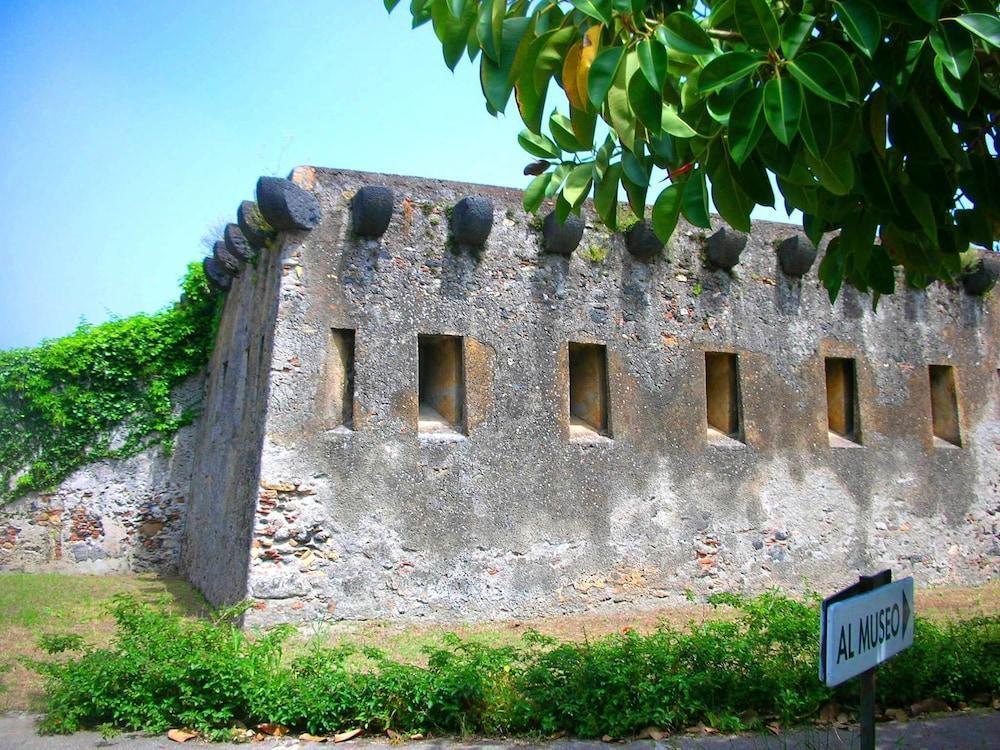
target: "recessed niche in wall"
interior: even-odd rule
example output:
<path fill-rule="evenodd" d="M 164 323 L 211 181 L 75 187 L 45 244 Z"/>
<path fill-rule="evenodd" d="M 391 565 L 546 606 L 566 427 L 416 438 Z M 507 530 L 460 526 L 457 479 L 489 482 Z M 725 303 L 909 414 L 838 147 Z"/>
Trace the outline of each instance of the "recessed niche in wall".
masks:
<path fill-rule="evenodd" d="M 321 408 L 328 426 L 334 428 L 344 428 L 352 430 L 354 426 L 355 335 L 355 331 L 350 329 L 331 328 L 327 351 L 326 374 L 323 385 Z"/>
<path fill-rule="evenodd" d="M 419 412 L 418 431 L 425 433 L 464 433 L 465 426 L 464 403 L 465 390 L 464 385 L 463 346 L 462 337 L 445 335 L 419 335 L 418 340 L 418 378 Z"/>
<path fill-rule="evenodd" d="M 828 434 L 830 445 L 834 447 L 855 447 L 861 443 L 860 424 L 857 395 L 855 359 L 828 357 L 825 361 L 826 387 L 828 422 Z"/>
<path fill-rule="evenodd" d="M 707 439 L 711 442 L 724 444 L 734 442 L 742 443 L 742 422 L 739 377 L 738 357 L 735 353 L 705 352 L 706 413 L 707 419 Z"/>
<path fill-rule="evenodd" d="M 945 365 L 929 365 L 929 374 L 933 441 L 936 447 L 958 447 L 962 446 L 956 384 L 953 367 Z"/>
<path fill-rule="evenodd" d="M 607 354 L 605 345 L 599 344 L 568 342 L 569 379 L 569 430 L 570 438 L 592 438 L 598 436 L 611 437 L 609 414 L 609 388 L 607 372 Z"/>

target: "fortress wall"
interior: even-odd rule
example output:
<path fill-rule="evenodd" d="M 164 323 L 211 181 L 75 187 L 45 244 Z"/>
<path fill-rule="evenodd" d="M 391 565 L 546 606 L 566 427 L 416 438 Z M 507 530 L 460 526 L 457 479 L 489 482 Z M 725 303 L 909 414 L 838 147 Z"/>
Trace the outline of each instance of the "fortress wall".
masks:
<path fill-rule="evenodd" d="M 187 570 L 213 600 L 236 595 L 249 550 L 247 593 L 258 602 L 249 622 L 333 618 L 482 619 L 623 607 L 648 607 L 692 592 L 833 589 L 863 572 L 891 566 L 896 576 L 915 575 L 920 584 L 980 582 L 1000 574 L 1000 420 L 997 297 L 977 298 L 943 284 L 884 297 L 874 313 L 869 298 L 847 288 L 832 307 L 816 278 L 816 265 L 801 281 L 782 274 L 774 248 L 796 228 L 756 221 L 741 263 L 730 273 L 705 266 L 705 232 L 682 224 L 663 256 L 644 263 L 627 253 L 622 238 L 589 221 L 580 247 L 570 258 L 542 253 L 536 221 L 522 211 L 518 191 L 402 177 L 302 168 L 293 177 L 322 202 L 322 222 L 311 233 L 282 234 L 282 250 L 258 276 L 263 301 L 242 313 L 227 309 L 228 325 L 264 314 L 280 279 L 265 421 L 256 509 L 250 499 L 251 457 L 235 471 L 219 445 L 253 446 L 252 430 L 227 423 L 199 456 L 188 526 Z M 460 336 L 459 436 L 428 420 L 418 432 L 421 407 L 419 336 Z M 600 392 L 571 419 L 568 393 L 587 387 L 586 368 L 577 367 L 571 387 L 569 342 L 605 345 L 607 437 L 588 432 L 584 418 L 602 402 Z M 828 437 L 826 358 L 854 358 L 857 442 Z M 707 430 L 706 352 L 736 353 L 736 378 L 710 364 L 713 383 L 735 383 L 741 406 L 735 439 Z M 449 244 L 449 209 L 466 194 L 488 196 L 494 205 L 492 233 L 479 256 Z M 380 240 L 364 240 L 351 233 L 350 201 L 357 188 L 373 183 L 395 191 L 392 225 Z M 954 367 L 961 447 L 946 445 L 932 435 L 929 364 Z M 344 332 L 354 332 L 354 372 L 349 427 L 344 421 Z M 223 481 L 208 512 L 209 481 Z M 235 286 L 229 304 L 235 307 L 249 292 Z M 211 391 L 217 386 L 221 350 L 213 361 Z"/>
<path fill-rule="evenodd" d="M 250 544 L 259 478 L 259 463 L 271 354 L 271 346 L 281 269 L 279 254 L 264 250 L 232 280 L 207 373 L 207 393 L 196 439 L 188 509 L 183 541 L 182 568 L 184 574 L 214 605 L 236 603 L 245 597 Z"/>
<path fill-rule="evenodd" d="M 185 515 L 198 427 L 191 425 L 178 430 L 169 453 L 159 444 L 126 459 L 106 459 L 81 467 L 50 492 L 34 492 L 0 509 L 0 570 L 37 572 L 104 573 L 150 572 L 178 574 Z M 182 407 L 197 404 L 204 390 L 204 380 L 196 376 L 174 393 Z"/>

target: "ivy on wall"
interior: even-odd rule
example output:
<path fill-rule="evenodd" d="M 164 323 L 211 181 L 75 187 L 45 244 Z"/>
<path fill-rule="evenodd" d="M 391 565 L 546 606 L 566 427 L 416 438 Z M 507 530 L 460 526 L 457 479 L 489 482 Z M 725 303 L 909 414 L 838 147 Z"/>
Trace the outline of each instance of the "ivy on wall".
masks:
<path fill-rule="evenodd" d="M 42 342 L 38 347 L 0 351 L 0 505 L 30 492 L 53 487 L 84 463 L 108 457 L 125 458 L 161 441 L 168 449 L 177 430 L 195 417 L 191 409 L 180 409 L 172 397 L 172 390 L 204 367 L 211 353 L 222 302 L 208 285 L 200 263 L 191 263 L 183 280 L 181 299 L 157 314 L 140 314 L 94 326 L 82 324 L 69 336 Z"/>

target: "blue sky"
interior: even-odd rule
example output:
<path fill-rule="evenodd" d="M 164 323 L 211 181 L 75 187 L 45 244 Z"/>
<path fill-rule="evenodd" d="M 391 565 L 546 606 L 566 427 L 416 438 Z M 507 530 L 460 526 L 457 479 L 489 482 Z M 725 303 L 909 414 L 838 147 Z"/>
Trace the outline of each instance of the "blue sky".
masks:
<path fill-rule="evenodd" d="M 515 143 L 521 124 L 513 105 L 504 119 L 488 116 L 482 102 L 475 68 L 464 61 L 453 75 L 443 64 L 439 45 L 428 26 L 411 32 L 405 4 L 388 16 L 380 0 L 162 1 L 122 2 L 0 0 L 0 216 L 5 240 L 0 248 L 0 348 L 29 345 L 71 331 L 82 318 L 94 323 L 140 311 L 154 311 L 173 300 L 186 264 L 205 255 L 200 239 L 220 222 L 232 221 L 239 201 L 250 196 L 260 174 L 284 175 L 298 164 L 369 170 L 523 187 L 522 166 L 530 160 Z"/>

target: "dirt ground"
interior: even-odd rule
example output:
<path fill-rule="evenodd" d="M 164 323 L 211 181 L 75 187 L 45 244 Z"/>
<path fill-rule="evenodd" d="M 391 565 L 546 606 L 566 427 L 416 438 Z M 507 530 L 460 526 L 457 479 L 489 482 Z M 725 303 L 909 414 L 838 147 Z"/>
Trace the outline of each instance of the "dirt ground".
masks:
<path fill-rule="evenodd" d="M 115 626 L 107 608 L 116 594 L 129 594 L 148 602 L 160 602 L 186 617 L 203 616 L 208 610 L 203 599 L 184 581 L 146 576 L 78 576 L 47 574 L 0 573 L 0 714 L 10 711 L 37 711 L 42 707 L 42 678 L 20 661 L 45 656 L 37 646 L 39 635 L 73 633 L 98 646 L 109 643 Z M 681 629 L 711 619 L 733 617 L 733 610 L 692 603 L 681 607 L 667 607 L 636 613 L 578 615 L 473 624 L 423 624 L 380 622 L 324 624 L 304 629 L 297 645 L 318 637 L 328 644 L 351 643 L 361 646 L 377 646 L 396 659 L 418 663 L 424 660 L 423 646 L 438 644 L 443 633 L 453 632 L 466 639 L 473 638 L 492 645 L 515 644 L 529 627 L 561 641 L 579 641 L 629 629 L 646 634 L 664 623 Z M 917 590 L 916 611 L 922 616 L 940 620 L 1000 614 L 1000 580 L 977 587 L 941 587 Z"/>

